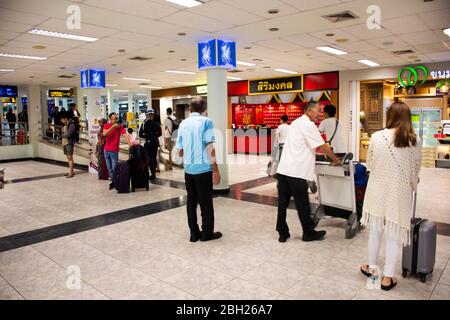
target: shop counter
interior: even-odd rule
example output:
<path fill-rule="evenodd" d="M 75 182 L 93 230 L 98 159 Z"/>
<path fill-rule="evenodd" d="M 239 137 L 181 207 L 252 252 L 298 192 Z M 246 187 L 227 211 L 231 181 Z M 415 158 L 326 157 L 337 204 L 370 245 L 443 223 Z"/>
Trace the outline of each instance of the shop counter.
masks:
<path fill-rule="evenodd" d="M 270 154 L 272 146 L 272 134 L 275 133 L 276 129 L 264 128 L 253 128 L 251 129 L 233 129 L 233 149 L 235 154 L 253 154 L 257 155 L 264 154 Z"/>

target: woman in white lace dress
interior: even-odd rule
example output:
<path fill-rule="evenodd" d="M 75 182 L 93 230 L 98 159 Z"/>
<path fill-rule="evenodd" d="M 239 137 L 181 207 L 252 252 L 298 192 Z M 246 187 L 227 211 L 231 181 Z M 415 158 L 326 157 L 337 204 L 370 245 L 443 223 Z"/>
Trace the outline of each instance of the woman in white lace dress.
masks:
<path fill-rule="evenodd" d="M 386 235 L 385 262 L 381 284 L 381 288 L 386 291 L 392 289 L 397 283 L 394 278 L 396 262 L 399 254 L 400 244 L 407 245 L 410 241 L 410 222 L 412 215 L 412 195 L 417 186 L 421 160 L 421 149 L 420 142 L 413 129 L 410 108 L 404 103 L 396 102 L 390 106 L 387 115 L 386 129 L 374 133 L 371 138 L 367 158 L 367 165 L 370 172 L 370 176 L 365 196 L 364 202 L 362 223 L 369 227 L 369 263 L 361 266 L 360 270 L 365 276 L 370 276 L 372 271 L 378 264 L 379 253 L 383 231 Z"/>

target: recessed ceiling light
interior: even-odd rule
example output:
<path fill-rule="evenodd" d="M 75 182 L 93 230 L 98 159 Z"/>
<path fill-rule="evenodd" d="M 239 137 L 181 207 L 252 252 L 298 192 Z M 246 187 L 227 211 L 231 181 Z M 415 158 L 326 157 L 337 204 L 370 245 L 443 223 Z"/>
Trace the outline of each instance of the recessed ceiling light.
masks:
<path fill-rule="evenodd" d="M 118 52 L 123 53 L 127 51 L 124 49 L 119 49 Z"/>
<path fill-rule="evenodd" d="M 279 10 L 277 9 L 271 9 L 266 12 L 269 14 L 275 14 L 279 13 Z"/>
<path fill-rule="evenodd" d="M 417 62 L 421 62 L 423 60 L 419 59 L 415 59 L 414 61 Z"/>
<path fill-rule="evenodd" d="M 171 53 L 175 53 L 175 51 L 174 50 L 170 50 L 167 52 Z"/>
<path fill-rule="evenodd" d="M 16 70 L 10 69 L 6 69 L 0 68 L 0 72 L 13 72 Z"/>
<path fill-rule="evenodd" d="M 239 65 L 249 66 L 253 66 L 256 64 L 240 61 L 236 61 L 236 64 Z"/>
<path fill-rule="evenodd" d="M 123 73 L 119 71 L 118 73 L 117 71 L 117 74 L 121 74 Z"/>
<path fill-rule="evenodd" d="M 450 28 L 445 28 L 444 30 L 443 28 L 443 33 L 450 37 Z"/>
<path fill-rule="evenodd" d="M 115 84 L 106 84 L 107 87 L 116 87 L 119 85 Z"/>
<path fill-rule="evenodd" d="M 31 47 L 34 49 L 39 50 L 47 49 L 46 48 L 46 46 L 42 45 L 35 45 Z"/>
<path fill-rule="evenodd" d="M 245 46 L 244 49 L 247 50 L 251 49 L 253 47 L 249 46 Z"/>
<path fill-rule="evenodd" d="M 339 38 L 335 40 L 337 43 L 343 43 L 348 41 L 348 39 L 346 38 Z"/>
<path fill-rule="evenodd" d="M 288 74 L 297 74 L 297 72 L 291 71 L 292 70 L 280 69 L 274 69 L 275 71 Z"/>
<path fill-rule="evenodd" d="M 332 37 L 336 34 L 332 33 L 327 33 L 326 36 L 328 37 Z"/>
<path fill-rule="evenodd" d="M 228 75 L 227 79 L 232 80 L 242 80 L 242 78 L 229 76 Z"/>
<path fill-rule="evenodd" d="M 111 64 L 111 66 L 117 66 L 117 64 Z"/>
<path fill-rule="evenodd" d="M 5 53 L 0 53 L 0 57 L 15 58 L 21 59 L 38 60 L 46 60 L 47 58 L 48 57 L 43 57 L 31 56 L 21 55 Z"/>
<path fill-rule="evenodd" d="M 372 67 L 380 66 L 379 65 L 379 64 L 373 61 L 365 59 L 361 59 L 363 60 L 358 60 L 358 62 L 369 66 Z"/>
<path fill-rule="evenodd" d="M 202 2 L 195 0 L 167 0 L 165 1 L 169 2 L 182 6 L 189 7 L 189 8 L 201 5 L 202 4 L 203 4 Z"/>
<path fill-rule="evenodd" d="M 254 58 L 253 61 L 258 62 L 262 62 L 263 60 L 259 58 Z"/>
<path fill-rule="evenodd" d="M 162 89 L 162 87 L 156 86 L 151 86 L 143 85 L 138 86 L 141 88 L 156 89 Z"/>
<path fill-rule="evenodd" d="M 59 69 L 63 70 L 67 68 L 65 67 L 60 67 Z"/>
<path fill-rule="evenodd" d="M 267 69 L 271 69 L 271 67 L 269 66 L 265 66 L 262 68 Z"/>
<path fill-rule="evenodd" d="M 71 34 L 57 32 L 39 29 L 33 29 L 29 31 L 28 32 L 28 33 L 38 35 L 46 36 L 51 37 L 62 38 L 71 40 L 75 40 L 89 42 L 94 42 L 98 40 L 98 38 L 83 36 Z"/>
<path fill-rule="evenodd" d="M 279 31 L 279 28 L 275 27 L 271 28 L 268 30 L 272 32 Z"/>
<path fill-rule="evenodd" d="M 179 36 L 186 36 L 186 33 L 184 32 L 180 32 L 176 34 Z"/>
<path fill-rule="evenodd" d="M 385 46 L 391 46 L 395 43 L 392 41 L 385 41 L 387 42 L 383 42 L 382 45 Z"/>
<path fill-rule="evenodd" d="M 123 77 L 124 80 L 140 81 L 152 81 L 148 79 L 139 78 L 127 77 Z"/>
<path fill-rule="evenodd" d="M 181 58 L 183 59 L 179 59 L 184 62 L 188 60 L 185 58 Z"/>
<path fill-rule="evenodd" d="M 164 72 L 169 73 L 185 74 L 195 75 L 197 73 L 193 72 L 185 71 L 171 70 L 167 70 Z"/>
<path fill-rule="evenodd" d="M 35 77 L 33 76 L 29 76 L 30 79 L 31 77 L 31 79 Z"/>
<path fill-rule="evenodd" d="M 342 55 L 349 54 L 346 52 L 341 50 L 326 46 L 322 46 L 324 47 L 317 47 L 316 49 L 329 53 L 337 55 Z"/>

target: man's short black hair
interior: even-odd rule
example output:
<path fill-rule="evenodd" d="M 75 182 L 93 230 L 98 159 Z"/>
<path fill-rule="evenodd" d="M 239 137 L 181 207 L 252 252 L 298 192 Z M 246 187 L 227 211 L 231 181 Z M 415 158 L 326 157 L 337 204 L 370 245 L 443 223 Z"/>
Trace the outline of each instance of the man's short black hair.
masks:
<path fill-rule="evenodd" d="M 128 128 L 128 133 L 131 134 L 133 133 L 133 129 L 131 128 L 132 127 Z"/>
<path fill-rule="evenodd" d="M 76 103 L 70 103 L 69 107 L 71 108 L 76 107 Z"/>
<path fill-rule="evenodd" d="M 114 115 L 117 115 L 115 114 L 117 113 L 113 112 L 109 114 L 108 117 L 109 118 L 110 118 Z"/>
<path fill-rule="evenodd" d="M 60 117 L 60 119 L 69 119 L 69 116 L 67 112 L 61 112 Z"/>
<path fill-rule="evenodd" d="M 168 107 L 170 108 L 167 108 L 166 113 L 169 115 L 171 115 L 173 112 L 172 108 Z"/>
<path fill-rule="evenodd" d="M 336 107 L 334 105 L 330 104 L 329 104 L 324 107 L 324 112 L 326 112 L 330 117 L 334 117 L 336 114 Z"/>
<path fill-rule="evenodd" d="M 310 99 L 305 106 L 305 112 L 306 112 L 310 109 L 315 107 L 318 103 L 312 99 Z"/>
<path fill-rule="evenodd" d="M 203 113 L 205 110 L 205 100 L 199 97 L 194 97 L 196 98 L 193 98 L 190 104 L 190 107 L 193 113 L 194 112 Z"/>
<path fill-rule="evenodd" d="M 286 123 L 288 122 L 288 115 L 282 115 L 281 118 L 282 121 Z"/>

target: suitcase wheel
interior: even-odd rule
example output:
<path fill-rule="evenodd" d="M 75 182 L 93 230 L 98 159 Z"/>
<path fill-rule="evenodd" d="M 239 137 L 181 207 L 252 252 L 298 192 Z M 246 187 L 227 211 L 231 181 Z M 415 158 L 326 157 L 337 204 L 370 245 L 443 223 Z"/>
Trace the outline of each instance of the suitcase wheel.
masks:
<path fill-rule="evenodd" d="M 426 281 L 427 275 L 425 274 L 421 274 L 421 282 L 425 283 Z"/>
<path fill-rule="evenodd" d="M 403 269 L 402 274 L 403 277 L 406 277 L 408 272 L 407 269 Z"/>

